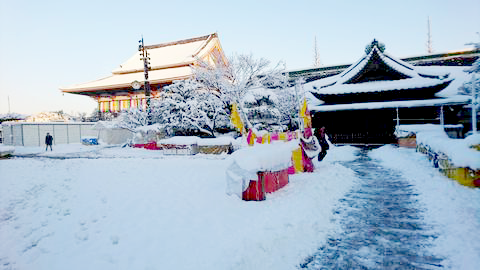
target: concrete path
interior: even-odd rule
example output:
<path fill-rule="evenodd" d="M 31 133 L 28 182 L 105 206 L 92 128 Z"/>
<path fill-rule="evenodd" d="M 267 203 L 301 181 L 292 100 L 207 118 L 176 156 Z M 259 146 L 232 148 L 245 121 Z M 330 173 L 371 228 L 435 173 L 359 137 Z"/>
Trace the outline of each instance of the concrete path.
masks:
<path fill-rule="evenodd" d="M 343 164 L 355 171 L 361 182 L 340 201 L 340 205 L 335 214 L 341 222 L 338 232 L 330 237 L 325 245 L 319 248 L 317 253 L 306 258 L 299 268 L 306 269 L 442 269 L 442 259 L 429 255 L 426 248 L 435 237 L 432 228 L 424 222 L 422 215 L 422 207 L 417 201 L 415 192 L 410 183 L 403 179 L 397 172 L 383 167 L 368 157 L 368 150 L 364 149 L 356 160 Z"/>

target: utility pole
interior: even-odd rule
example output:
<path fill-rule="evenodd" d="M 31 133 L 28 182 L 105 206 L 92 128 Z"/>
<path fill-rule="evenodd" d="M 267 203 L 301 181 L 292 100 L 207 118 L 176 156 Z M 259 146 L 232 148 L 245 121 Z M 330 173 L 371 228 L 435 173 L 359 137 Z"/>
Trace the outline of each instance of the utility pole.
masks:
<path fill-rule="evenodd" d="M 11 113 L 10 106 L 10 101 L 9 96 L 7 96 L 8 102 L 8 113 L 10 114 Z"/>
<path fill-rule="evenodd" d="M 476 134 L 477 132 L 477 109 L 478 103 L 477 98 L 478 90 L 476 86 L 476 79 L 475 74 L 472 74 L 472 88 L 471 92 L 472 96 L 472 105 L 471 103 L 472 109 L 472 130 L 473 134 Z"/>
<path fill-rule="evenodd" d="M 431 35 L 430 18 L 431 17 L 428 17 L 427 26 L 428 27 L 427 32 L 428 30 L 427 35 L 427 52 L 428 54 L 432 54 L 433 52 L 432 42 Z"/>
<path fill-rule="evenodd" d="M 142 60 L 144 64 L 144 76 L 145 78 L 144 83 L 144 87 L 146 102 L 146 109 L 148 121 L 148 125 L 151 125 L 152 123 L 151 119 L 150 106 L 151 91 L 150 84 L 148 80 L 148 72 L 150 68 L 150 64 L 149 60 L 150 60 L 149 54 L 144 45 L 143 35 L 142 34 L 142 39 L 138 42 L 140 43 L 139 48 L 140 53 L 141 57 L 140 60 Z"/>

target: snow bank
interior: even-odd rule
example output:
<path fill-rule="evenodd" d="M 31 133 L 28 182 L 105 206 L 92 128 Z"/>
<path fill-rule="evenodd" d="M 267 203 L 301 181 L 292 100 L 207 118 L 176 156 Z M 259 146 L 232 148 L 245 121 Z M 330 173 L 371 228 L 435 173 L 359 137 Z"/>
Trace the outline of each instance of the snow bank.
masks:
<path fill-rule="evenodd" d="M 199 137 L 193 136 L 177 136 L 166 139 L 162 139 L 157 141 L 158 144 L 169 144 L 186 145 L 190 145 L 197 144 Z"/>
<path fill-rule="evenodd" d="M 416 133 L 424 131 L 434 132 L 441 133 L 445 130 L 444 129 L 441 125 L 429 124 L 413 124 L 411 125 L 400 125 L 396 126 L 395 135 L 398 137 L 405 137 L 416 134 Z"/>
<path fill-rule="evenodd" d="M 56 159 L 44 158 L 22 158 L 0 161 L 0 269 L 72 270 L 95 269 L 113 270 L 122 269 L 229 269 L 233 270 L 254 269 L 269 269 L 284 270 L 295 269 L 310 254 L 326 243 L 328 234 L 335 228 L 333 213 L 337 202 L 351 187 L 356 179 L 353 172 L 338 163 L 323 162 L 318 165 L 318 171 L 290 176 L 290 184 L 274 194 L 267 194 L 267 200 L 260 202 L 245 202 L 225 194 L 225 171 L 231 161 L 196 156 L 163 158 L 161 152 L 130 148 L 93 146 L 89 147 L 78 145 L 64 145 L 73 154 L 84 149 L 95 149 L 95 158 Z M 26 149 L 22 152 L 42 150 L 42 148 Z M 92 152 L 84 152 L 86 158 Z"/>
<path fill-rule="evenodd" d="M 1 144 L 0 145 L 0 157 L 4 156 L 5 155 L 9 155 L 14 153 L 15 149 L 13 146 L 5 146 Z"/>
<path fill-rule="evenodd" d="M 11 146 L 6 146 L 2 144 L 0 144 L 0 151 L 11 151 L 15 150 L 15 147 Z"/>
<path fill-rule="evenodd" d="M 287 167 L 291 166 L 291 152 L 299 147 L 299 140 L 293 140 L 289 142 L 273 142 L 270 144 L 257 144 L 253 146 L 240 149 L 231 155 L 231 160 L 235 161 L 242 169 L 249 171 L 275 171 L 287 168 Z"/>
<path fill-rule="evenodd" d="M 246 147 L 236 151 L 228 158 L 230 164 L 226 170 L 227 188 L 227 194 L 231 195 L 235 194 L 242 198 L 242 192 L 248 188 L 250 180 L 257 180 L 257 172 L 268 171 L 274 172 L 286 169 L 291 166 L 292 151 L 299 147 L 299 140 L 294 140 L 289 142 L 273 142 L 270 144 L 258 144 L 250 147 Z"/>
<path fill-rule="evenodd" d="M 418 132 L 416 137 L 417 145 L 423 145 L 427 147 L 432 151 L 438 153 L 442 153 L 448 156 L 454 166 L 458 167 L 469 168 L 476 170 L 480 169 L 480 151 L 470 148 L 470 143 L 479 140 L 475 137 L 469 140 L 461 139 L 452 139 L 448 137 L 446 133 L 442 131 L 440 132 L 435 130 L 431 131 L 426 131 Z"/>
<path fill-rule="evenodd" d="M 469 146 L 479 145 L 480 143 L 480 133 L 476 133 L 478 134 L 471 135 L 464 139 L 466 145 Z"/>
<path fill-rule="evenodd" d="M 433 245 L 432 252 L 437 257 L 446 258 L 442 263 L 446 269 L 455 269 L 474 270 L 478 269 L 480 258 L 480 235 L 477 231 L 480 227 L 480 189 L 468 188 L 444 176 L 436 169 L 432 167 L 425 155 L 417 153 L 413 149 L 401 148 L 395 148 L 390 145 L 372 151 L 371 157 L 380 160 L 383 165 L 400 171 L 403 176 L 412 183 L 418 192 L 418 200 L 423 204 L 426 224 L 431 224 L 436 232 L 437 237 L 431 240 Z"/>
<path fill-rule="evenodd" d="M 358 148 L 351 146 L 343 146 L 339 147 L 332 144 L 330 144 L 330 148 L 327 152 L 327 154 L 324 159 L 323 161 L 327 162 L 342 161 L 351 161 L 355 160 L 358 156 L 356 155 L 358 152 Z"/>

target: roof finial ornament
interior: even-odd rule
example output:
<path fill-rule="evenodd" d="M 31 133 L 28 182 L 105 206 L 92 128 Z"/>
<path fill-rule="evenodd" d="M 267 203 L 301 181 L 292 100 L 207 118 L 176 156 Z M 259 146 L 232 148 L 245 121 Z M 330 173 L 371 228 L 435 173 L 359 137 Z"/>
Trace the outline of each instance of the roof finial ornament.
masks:
<path fill-rule="evenodd" d="M 380 42 L 375 39 L 372 42 L 366 46 L 365 51 L 367 55 L 372 51 L 373 47 L 377 47 L 378 50 L 383 53 L 385 50 L 385 46 L 384 44 Z"/>

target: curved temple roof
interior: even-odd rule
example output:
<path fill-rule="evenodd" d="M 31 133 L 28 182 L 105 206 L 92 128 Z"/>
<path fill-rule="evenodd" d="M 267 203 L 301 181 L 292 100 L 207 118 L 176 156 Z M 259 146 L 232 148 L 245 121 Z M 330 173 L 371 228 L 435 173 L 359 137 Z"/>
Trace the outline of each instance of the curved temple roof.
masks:
<path fill-rule="evenodd" d="M 206 61 L 212 64 L 218 64 L 211 62 L 219 61 L 226 65 L 226 58 L 221 47 L 218 35 L 215 33 L 206 36 L 153 45 L 145 46 L 148 51 L 150 59 L 149 82 L 152 84 L 161 83 L 170 83 L 175 80 L 185 79 L 193 75 L 190 66 L 194 65 L 200 61 Z M 141 60 L 140 52 L 136 52 L 133 56 L 112 71 L 112 75 L 107 77 L 88 82 L 60 88 L 62 92 L 92 95 L 103 93 L 107 93 L 113 89 L 130 88 L 133 81 L 144 81 L 144 66 Z"/>
<path fill-rule="evenodd" d="M 434 98 L 434 94 L 448 86 L 453 79 L 450 79 L 448 73 L 442 74 L 428 74 L 424 72 L 420 72 L 412 65 L 401 60 L 394 58 L 378 49 L 377 46 L 373 46 L 370 52 L 348 68 L 338 75 L 316 82 L 311 83 L 312 87 L 309 91 L 317 98 L 328 104 L 343 103 L 351 103 L 375 101 L 406 100 L 420 98 Z"/>

